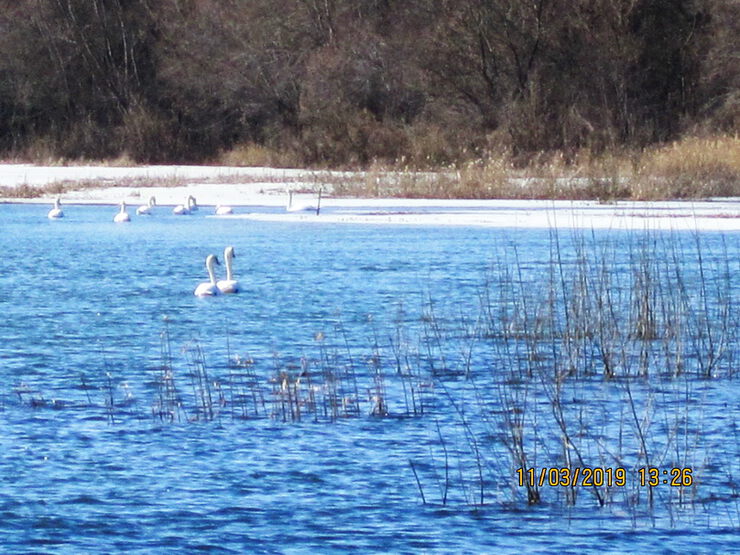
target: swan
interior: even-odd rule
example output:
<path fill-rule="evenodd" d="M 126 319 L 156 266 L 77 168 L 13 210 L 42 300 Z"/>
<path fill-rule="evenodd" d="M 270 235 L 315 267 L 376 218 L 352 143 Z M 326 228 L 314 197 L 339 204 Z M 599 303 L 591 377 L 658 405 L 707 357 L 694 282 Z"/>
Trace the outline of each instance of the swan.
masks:
<path fill-rule="evenodd" d="M 53 208 L 49 210 L 47 215 L 49 219 L 58 219 L 64 217 L 63 211 L 60 207 L 60 199 L 55 199 Z"/>
<path fill-rule="evenodd" d="M 314 211 L 318 215 L 320 209 L 321 191 L 319 189 L 318 198 L 318 202 L 315 204 L 308 202 L 300 202 L 294 203 L 293 200 L 294 191 L 292 189 L 288 191 L 289 197 L 286 207 L 286 212 Z"/>
<path fill-rule="evenodd" d="M 233 209 L 229 206 L 216 205 L 215 214 L 218 215 L 229 215 L 233 214 Z"/>
<path fill-rule="evenodd" d="M 197 204 L 195 199 L 191 194 L 187 198 L 186 203 L 178 205 L 173 209 L 173 214 L 178 215 L 189 215 L 193 212 L 197 210 Z"/>
<path fill-rule="evenodd" d="M 122 223 L 130 221 L 130 217 L 126 210 L 126 204 L 123 200 L 120 205 L 120 209 L 118 213 L 114 217 L 113 221 L 116 223 Z"/>
<path fill-rule="evenodd" d="M 156 204 L 155 196 L 151 196 L 148 202 L 148 204 L 139 206 L 136 211 L 136 215 L 152 215 L 152 209 Z"/>
<path fill-rule="evenodd" d="M 209 296 L 215 296 L 221 294 L 221 292 L 217 286 L 214 268 L 214 265 L 220 265 L 215 255 L 209 254 L 206 259 L 206 266 L 209 276 L 209 281 L 200 283 L 196 288 L 193 295 L 200 297 Z"/>
<path fill-rule="evenodd" d="M 236 293 L 240 292 L 240 286 L 238 281 L 233 278 L 232 261 L 235 255 L 233 246 L 227 246 L 224 251 L 224 257 L 226 269 L 226 279 L 217 281 L 217 286 L 220 291 L 225 294 Z"/>

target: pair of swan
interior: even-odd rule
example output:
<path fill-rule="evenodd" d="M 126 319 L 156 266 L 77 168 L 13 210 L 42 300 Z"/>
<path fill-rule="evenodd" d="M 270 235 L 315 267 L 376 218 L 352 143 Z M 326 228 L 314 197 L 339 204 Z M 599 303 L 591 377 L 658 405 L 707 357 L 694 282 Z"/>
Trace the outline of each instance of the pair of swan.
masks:
<path fill-rule="evenodd" d="M 189 215 L 198 210 L 198 206 L 195 198 L 191 195 L 187 196 L 186 203 L 175 206 L 173 210 L 173 214 L 178 215 Z M 215 211 L 215 215 L 229 215 L 233 214 L 233 209 L 229 206 L 217 205 Z M 137 210 L 137 214 L 149 214 L 150 207 L 155 205 L 154 196 L 150 199 L 149 210 L 144 205 Z"/>
<path fill-rule="evenodd" d="M 215 265 L 221 265 L 215 255 L 211 254 L 207 256 L 205 264 L 209 277 L 209 281 L 201 283 L 195 288 L 194 295 L 199 297 L 214 296 L 222 294 L 231 294 L 240 292 L 240 286 L 238 281 L 234 279 L 232 267 L 232 261 L 235 256 L 234 247 L 229 245 L 224 251 L 224 257 L 227 275 L 225 280 L 216 280 L 215 271 Z"/>
<path fill-rule="evenodd" d="M 187 199 L 186 204 L 182 204 L 177 206 L 173 209 L 173 213 L 177 215 L 188 215 L 197 210 L 198 208 L 195 198 L 191 195 Z M 221 205 L 217 205 L 215 209 L 215 215 L 229 215 L 233 214 L 233 209 L 229 206 Z"/>
<path fill-rule="evenodd" d="M 53 208 L 48 211 L 47 217 L 50 219 L 59 219 L 64 217 L 64 213 L 60 206 L 61 204 L 60 199 L 55 199 Z M 117 223 L 127 222 L 131 220 L 126 210 L 126 206 L 125 202 L 121 202 L 119 211 L 114 217 L 113 221 Z"/>
<path fill-rule="evenodd" d="M 139 206 L 136 210 L 136 215 L 152 215 L 152 209 L 156 204 L 156 200 L 154 196 L 151 196 L 147 204 Z M 126 210 L 126 204 L 124 200 L 120 205 L 120 209 L 118 213 L 114 216 L 114 222 L 119 223 L 128 222 L 130 221 L 130 217 Z"/>
<path fill-rule="evenodd" d="M 198 210 L 197 203 L 195 199 L 191 194 L 187 198 L 186 203 L 178 205 L 173 209 L 173 214 L 178 215 L 189 215 Z"/>
<path fill-rule="evenodd" d="M 120 204 L 119 212 L 115 215 L 113 220 L 115 223 L 119 223 L 130 222 L 130 217 L 126 210 L 126 204 L 124 200 Z M 145 205 L 139 206 L 136 211 L 136 215 L 151 215 L 151 210 L 156 204 L 155 196 L 151 196 L 148 203 L 149 204 Z"/>
<path fill-rule="evenodd" d="M 53 208 L 48 211 L 47 217 L 50 219 L 57 219 L 65 217 L 63 211 L 60 206 L 60 198 L 55 199 Z"/>

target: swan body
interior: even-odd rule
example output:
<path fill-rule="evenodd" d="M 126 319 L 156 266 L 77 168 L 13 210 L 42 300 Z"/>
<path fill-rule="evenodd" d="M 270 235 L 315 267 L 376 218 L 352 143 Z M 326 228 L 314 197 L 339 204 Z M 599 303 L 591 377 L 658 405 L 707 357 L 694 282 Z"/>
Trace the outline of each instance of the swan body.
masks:
<path fill-rule="evenodd" d="M 130 217 L 126 210 L 126 202 L 121 202 L 119 211 L 114 217 L 113 221 L 116 223 L 122 223 L 130 221 Z"/>
<path fill-rule="evenodd" d="M 57 219 L 65 217 L 63 211 L 60 207 L 60 201 L 61 200 L 57 199 L 54 201 L 54 205 L 52 209 L 50 209 L 47 215 L 49 219 Z"/>
<path fill-rule="evenodd" d="M 221 293 L 230 294 L 238 293 L 240 290 L 240 286 L 238 281 L 234 279 L 232 267 L 232 261 L 235 255 L 233 246 L 227 246 L 224 251 L 224 257 L 227 275 L 225 280 L 220 280 L 217 282 L 217 286 Z"/>
<path fill-rule="evenodd" d="M 218 215 L 229 215 L 233 214 L 233 210 L 230 206 L 226 206 L 218 205 L 215 210 L 215 214 Z"/>
<path fill-rule="evenodd" d="M 152 196 L 146 205 L 139 206 L 136 211 L 136 215 L 152 215 L 152 208 L 156 205 L 156 201 L 154 196 Z"/>
<path fill-rule="evenodd" d="M 173 214 L 178 215 L 189 215 L 193 212 L 197 210 L 197 204 L 195 199 L 191 194 L 187 198 L 186 203 L 178 205 L 173 209 Z"/>
<path fill-rule="evenodd" d="M 209 277 L 209 281 L 200 283 L 196 288 L 194 292 L 194 295 L 199 297 L 214 296 L 221 294 L 221 292 L 217 286 L 215 274 L 214 265 L 219 264 L 218 260 L 215 255 L 209 254 L 206 259 L 206 267 Z"/>
<path fill-rule="evenodd" d="M 319 205 L 308 202 L 293 202 L 293 196 L 294 192 L 291 190 L 289 190 L 289 198 L 286 207 L 286 212 L 294 212 L 309 211 L 316 212 L 318 215 L 319 209 Z M 320 193 L 319 195 L 319 203 L 320 201 Z"/>

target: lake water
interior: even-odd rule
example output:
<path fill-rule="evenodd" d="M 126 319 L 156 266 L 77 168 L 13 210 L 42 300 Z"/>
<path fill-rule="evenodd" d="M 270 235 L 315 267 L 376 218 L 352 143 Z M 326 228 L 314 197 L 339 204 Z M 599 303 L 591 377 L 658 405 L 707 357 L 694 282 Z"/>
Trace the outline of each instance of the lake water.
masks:
<path fill-rule="evenodd" d="M 651 234 L 646 242 L 640 233 L 535 230 L 372 226 L 209 218 L 205 207 L 190 217 L 175 217 L 163 206 L 150 218 L 132 216 L 130 224 L 112 224 L 115 207 L 66 205 L 64 220 L 48 222 L 46 205 L 0 205 L 2 341 L 0 345 L 0 552 L 259 552 L 294 551 L 447 552 L 536 551 L 547 552 L 728 551 L 740 549 L 740 377 L 737 335 L 740 234 Z M 616 268 L 611 275 L 616 302 L 639 314 L 635 269 L 654 261 L 656 272 L 681 291 L 681 330 L 633 354 L 634 338 L 613 358 L 635 376 L 606 380 L 598 362 L 607 355 L 581 350 L 538 354 L 521 329 L 546 325 L 520 314 L 553 291 L 542 283 L 574 284 L 582 241 Z M 551 362 L 560 369 L 567 357 L 595 371 L 562 381 L 561 399 L 570 438 L 594 466 L 629 468 L 631 486 L 597 495 L 584 490 L 570 503 L 565 488 L 541 488 L 542 503 L 528 506 L 526 490 L 516 485 L 510 415 L 527 411 L 528 452 L 541 468 L 562 465 L 556 403 L 539 370 Z M 204 261 L 209 252 L 221 256 L 226 245 L 236 247 L 235 270 L 244 292 L 201 300 L 191 293 L 206 276 Z M 648 504 L 648 488 L 634 485 L 643 447 L 660 468 L 693 467 L 695 483 L 685 490 L 660 484 Z M 647 359 L 655 368 L 679 357 L 682 371 L 637 378 Z M 667 327 L 671 291 L 656 295 L 646 297 Z M 494 333 L 483 314 L 491 307 L 505 311 L 506 332 Z"/>

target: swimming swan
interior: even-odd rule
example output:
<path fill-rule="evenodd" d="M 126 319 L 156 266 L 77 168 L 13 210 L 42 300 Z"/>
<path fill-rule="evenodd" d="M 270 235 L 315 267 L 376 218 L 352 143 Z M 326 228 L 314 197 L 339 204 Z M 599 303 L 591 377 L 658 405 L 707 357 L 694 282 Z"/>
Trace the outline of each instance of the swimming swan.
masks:
<path fill-rule="evenodd" d="M 221 293 L 227 294 L 238 293 L 240 290 L 240 286 L 238 281 L 234 279 L 232 268 L 232 260 L 235 256 L 234 250 L 234 246 L 227 246 L 224 251 L 224 257 L 227 275 L 225 280 L 220 280 L 217 282 L 217 286 Z"/>
<path fill-rule="evenodd" d="M 60 206 L 60 199 L 55 199 L 53 208 L 49 210 L 47 215 L 49 219 L 56 219 L 63 218 L 64 214 Z"/>
<path fill-rule="evenodd" d="M 215 214 L 218 215 L 229 215 L 233 214 L 233 209 L 229 206 L 216 205 Z"/>
<path fill-rule="evenodd" d="M 136 211 L 136 215 L 152 215 L 152 208 L 156 205 L 156 201 L 154 196 L 149 198 L 148 204 L 139 206 Z"/>
<path fill-rule="evenodd" d="M 321 190 L 319 190 L 318 197 L 318 202 L 315 204 L 308 202 L 293 202 L 294 191 L 289 189 L 289 198 L 286 207 L 286 212 L 314 211 L 317 215 L 319 214 L 321 197 Z"/>
<path fill-rule="evenodd" d="M 120 209 L 118 213 L 114 217 L 113 221 L 116 223 L 122 223 L 130 221 L 130 217 L 126 210 L 126 203 L 122 201 L 120 205 Z"/>
<path fill-rule="evenodd" d="M 189 215 L 193 212 L 197 210 L 197 204 L 195 199 L 192 195 L 188 195 L 185 205 L 181 204 L 176 206 L 173 210 L 173 214 L 178 215 Z"/>
<path fill-rule="evenodd" d="M 214 265 L 220 265 L 215 255 L 209 254 L 206 259 L 206 266 L 209 276 L 209 281 L 201 283 L 197 286 L 194 292 L 194 295 L 200 297 L 220 295 L 221 293 L 217 285 L 214 268 Z"/>

